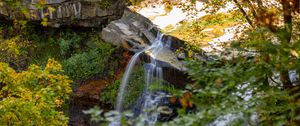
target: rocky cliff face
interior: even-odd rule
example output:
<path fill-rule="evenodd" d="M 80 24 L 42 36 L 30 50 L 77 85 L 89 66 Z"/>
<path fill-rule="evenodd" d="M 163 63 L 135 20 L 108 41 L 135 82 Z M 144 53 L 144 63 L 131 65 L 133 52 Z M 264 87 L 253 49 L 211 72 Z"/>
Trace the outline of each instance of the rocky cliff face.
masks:
<path fill-rule="evenodd" d="M 41 3 L 42 0 L 23 0 L 23 8 L 19 8 L 13 9 L 4 2 L 0 2 L 0 17 L 9 20 L 19 19 L 23 20 L 38 21 L 47 20 L 48 24 L 46 25 L 53 27 L 59 27 L 65 25 L 79 26 L 86 27 L 96 27 L 103 26 L 107 25 L 109 21 L 115 20 L 120 18 L 123 13 L 125 6 L 124 0 L 45 0 Z"/>
<path fill-rule="evenodd" d="M 155 39 L 159 30 L 150 20 L 145 17 L 126 8 L 125 0 L 23 0 L 22 3 L 23 7 L 14 7 L 8 6 L 7 2 L 0 2 L 0 19 L 13 20 L 17 19 L 20 20 L 27 20 L 36 22 L 47 21 L 47 26 L 53 27 L 68 26 L 95 27 L 99 27 L 102 28 L 102 38 L 106 41 L 118 46 L 121 46 L 128 50 L 136 52 L 150 45 Z M 170 42 L 171 48 L 164 48 L 163 51 L 156 59 L 162 62 L 167 67 L 171 67 L 185 72 L 186 69 L 183 62 L 179 61 L 177 56 L 174 52 L 179 48 L 177 43 L 181 44 L 180 47 L 182 47 L 183 41 L 176 41 L 170 40 L 175 37 L 169 36 L 165 36 L 164 39 L 172 38 L 169 40 L 165 40 L 165 42 Z M 151 51 L 146 53 L 146 55 L 151 56 Z"/>

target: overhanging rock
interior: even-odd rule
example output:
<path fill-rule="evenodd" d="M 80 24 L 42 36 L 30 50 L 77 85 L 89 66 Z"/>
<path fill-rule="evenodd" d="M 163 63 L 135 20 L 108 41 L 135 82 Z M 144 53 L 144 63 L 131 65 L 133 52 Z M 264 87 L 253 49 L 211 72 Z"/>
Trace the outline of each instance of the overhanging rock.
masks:
<path fill-rule="evenodd" d="M 159 32 L 159 29 L 155 27 L 151 21 L 143 16 L 137 13 L 133 12 L 128 9 L 126 9 L 121 19 L 114 21 L 113 21 L 102 30 L 102 39 L 107 42 L 109 42 L 117 46 L 121 46 L 128 50 L 135 52 L 139 51 L 148 46 L 153 42 L 154 42 L 158 32 Z M 170 42 L 170 48 L 164 48 L 162 52 L 155 57 L 156 60 L 161 61 L 164 65 L 165 66 L 172 67 L 181 71 L 185 71 L 186 69 L 183 63 L 184 62 L 179 61 L 177 56 L 174 52 L 176 51 L 175 47 L 178 49 L 175 44 L 181 43 L 183 45 L 183 41 L 173 41 L 169 41 L 166 39 L 172 40 L 176 40 L 174 39 L 168 39 L 173 37 L 171 36 L 164 36 L 163 39 L 164 42 Z M 149 50 L 145 52 L 145 54 L 151 57 L 151 50 Z"/>
<path fill-rule="evenodd" d="M 109 22 L 120 18 L 121 17 L 126 6 L 124 0 L 47 0 L 43 3 L 40 2 L 40 0 L 23 0 L 22 7 L 17 7 L 13 9 L 7 5 L 8 4 L 2 1 L 0 3 L 0 17 L 7 20 L 13 20 L 18 19 L 16 20 L 41 21 L 47 21 L 47 26 L 54 27 L 58 27 L 66 25 L 70 26 L 93 27 L 106 26 Z"/>
<path fill-rule="evenodd" d="M 150 20 L 137 13 L 131 12 L 129 9 L 125 10 L 124 14 L 121 19 L 111 22 L 107 27 L 102 30 L 102 38 L 106 41 L 118 46 L 122 46 L 127 49 L 135 52 L 151 44 L 155 39 L 157 31 Z"/>

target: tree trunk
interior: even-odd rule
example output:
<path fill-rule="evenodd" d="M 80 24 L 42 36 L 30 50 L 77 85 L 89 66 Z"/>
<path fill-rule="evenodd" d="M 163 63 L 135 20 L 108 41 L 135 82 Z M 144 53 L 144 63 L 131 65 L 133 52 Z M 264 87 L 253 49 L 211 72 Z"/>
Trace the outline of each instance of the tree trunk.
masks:
<path fill-rule="evenodd" d="M 288 70 L 283 70 L 283 68 L 280 72 L 280 78 L 283 84 L 283 87 L 286 89 L 291 89 L 293 86 L 289 77 L 289 75 Z"/>
<path fill-rule="evenodd" d="M 291 7 L 290 2 L 293 2 L 290 0 L 281 0 L 281 3 L 283 7 L 284 17 L 284 25 L 286 33 L 285 35 L 285 39 L 286 39 L 289 44 L 291 39 L 292 33 L 292 5 Z"/>
<path fill-rule="evenodd" d="M 281 41 L 284 43 L 289 44 L 291 40 L 292 32 L 292 6 L 290 4 L 291 0 L 281 0 L 282 8 L 283 6 L 284 18 L 284 29 L 285 31 L 284 36 L 284 40 Z M 289 77 L 288 69 L 287 71 L 285 68 L 281 67 L 280 74 L 280 78 L 282 82 L 285 89 L 289 89 L 289 88 L 293 87 L 293 86 Z"/>

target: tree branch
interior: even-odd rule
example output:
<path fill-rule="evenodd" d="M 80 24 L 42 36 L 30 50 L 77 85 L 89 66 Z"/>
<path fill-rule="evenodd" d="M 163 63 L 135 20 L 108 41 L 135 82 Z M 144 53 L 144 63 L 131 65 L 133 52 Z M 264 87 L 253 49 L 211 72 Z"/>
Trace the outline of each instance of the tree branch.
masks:
<path fill-rule="evenodd" d="M 249 24 L 253 27 L 254 27 L 253 23 L 250 18 L 247 14 L 246 12 L 241 5 L 237 0 L 233 0 L 239 9 L 246 19 Z"/>

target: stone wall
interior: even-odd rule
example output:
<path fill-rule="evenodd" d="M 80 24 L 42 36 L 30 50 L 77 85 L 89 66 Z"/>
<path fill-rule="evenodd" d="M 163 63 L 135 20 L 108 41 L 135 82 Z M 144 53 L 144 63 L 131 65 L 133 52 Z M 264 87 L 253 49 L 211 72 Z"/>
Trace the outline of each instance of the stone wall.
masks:
<path fill-rule="evenodd" d="M 124 8 L 126 7 L 124 0 L 45 0 L 45 2 L 41 4 L 40 1 L 42 0 L 23 0 L 23 4 L 26 11 L 29 11 L 25 13 L 21 13 L 21 9 L 13 9 L 7 6 L 5 2 L 0 2 L 0 17 L 9 20 L 19 19 L 23 20 L 38 21 L 47 20 L 49 26 L 55 27 L 59 27 L 65 25 L 72 25 L 86 27 L 94 27 L 103 26 L 107 25 L 110 21 L 120 18 L 123 13 Z"/>

